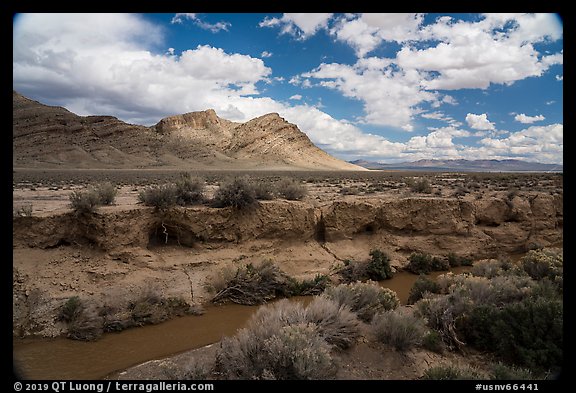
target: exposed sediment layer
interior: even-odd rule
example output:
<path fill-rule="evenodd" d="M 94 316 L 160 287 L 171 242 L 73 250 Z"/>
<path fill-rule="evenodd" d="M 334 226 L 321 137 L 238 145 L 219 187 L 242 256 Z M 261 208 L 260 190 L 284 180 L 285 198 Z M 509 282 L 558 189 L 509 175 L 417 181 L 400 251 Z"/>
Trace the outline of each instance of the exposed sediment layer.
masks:
<path fill-rule="evenodd" d="M 451 252 L 476 259 L 491 258 L 516 252 L 523 252 L 532 247 L 557 244 L 563 240 L 563 221 L 562 194 L 551 195 L 543 192 L 531 192 L 511 198 L 490 197 L 471 201 L 441 198 L 363 199 L 331 202 L 317 206 L 304 202 L 279 200 L 262 202 L 258 208 L 251 211 L 237 211 L 227 208 L 219 209 L 202 206 L 185 208 L 179 207 L 163 213 L 140 207 L 129 210 L 102 211 L 95 215 L 79 217 L 71 213 L 42 217 L 20 217 L 13 220 L 14 333 L 21 336 L 33 334 L 52 336 L 62 333 L 66 327 L 55 320 L 57 310 L 67 298 L 76 295 L 100 300 L 111 296 L 129 298 L 152 284 L 165 295 L 182 297 L 190 302 L 204 302 L 211 299 L 206 286 L 224 268 L 232 269 L 242 263 L 272 259 L 289 274 L 302 277 L 331 272 L 335 265 L 346 259 L 366 259 L 371 248 L 380 248 L 391 256 L 393 267 L 402 268 L 411 252 L 425 252 L 436 255 L 445 255 Z"/>

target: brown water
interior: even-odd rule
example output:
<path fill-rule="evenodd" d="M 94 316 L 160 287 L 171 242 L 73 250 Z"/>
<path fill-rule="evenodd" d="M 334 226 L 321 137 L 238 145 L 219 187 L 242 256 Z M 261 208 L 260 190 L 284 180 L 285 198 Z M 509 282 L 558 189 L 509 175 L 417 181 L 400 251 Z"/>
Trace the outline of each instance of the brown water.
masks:
<path fill-rule="evenodd" d="M 200 316 L 187 316 L 178 318 L 159 324 L 130 329 L 117 333 L 110 333 L 93 342 L 82 342 L 64 338 L 46 339 L 37 338 L 13 339 L 13 354 L 15 369 L 21 377 L 29 379 L 63 380 L 72 379 L 100 379 L 112 373 L 149 360 L 163 358 L 178 353 L 220 341 L 225 336 L 232 336 L 245 324 L 258 307 L 231 304 L 231 305 L 206 307 L 206 313 Z M 406 304 L 409 292 L 418 275 L 406 272 L 399 272 L 391 279 L 380 282 L 381 286 L 392 289 L 397 293 L 402 304 Z M 467 272 L 471 267 L 458 267 L 450 270 L 455 273 Z M 308 303 L 312 297 L 301 297 L 293 300 Z M 432 272 L 429 277 L 434 278 L 446 272 Z"/>
<path fill-rule="evenodd" d="M 218 307 L 214 306 L 206 308 L 206 313 L 200 316 L 187 316 L 178 318 L 156 325 L 151 325 L 115 333 L 106 334 L 99 340 L 92 342 L 83 342 L 64 338 L 48 339 L 29 338 L 13 340 L 13 353 L 15 369 L 23 378 L 34 379 L 100 379 L 114 371 L 121 370 L 148 360 L 161 358 L 190 349 L 197 348 L 219 341 L 224 336 L 232 336 L 258 308 L 233 304 Z"/>

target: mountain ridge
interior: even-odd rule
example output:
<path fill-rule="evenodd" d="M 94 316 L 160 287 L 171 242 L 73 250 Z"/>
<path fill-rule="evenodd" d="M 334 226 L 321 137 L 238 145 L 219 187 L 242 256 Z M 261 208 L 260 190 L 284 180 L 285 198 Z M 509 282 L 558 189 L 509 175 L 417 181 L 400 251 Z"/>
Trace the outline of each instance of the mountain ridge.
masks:
<path fill-rule="evenodd" d="M 263 115 L 244 123 L 235 122 L 220 118 L 213 109 L 164 117 L 156 125 L 149 127 L 126 123 L 112 116 L 80 116 L 62 107 L 45 105 L 13 91 L 13 166 L 21 168 L 64 168 L 124 169 L 131 168 L 235 169 L 340 170 L 366 170 L 331 156 L 313 144 L 307 136 L 295 125 L 288 122 L 275 113 Z"/>
<path fill-rule="evenodd" d="M 557 164 L 549 164 L 513 159 L 495 160 L 497 159 L 479 160 L 453 159 L 449 160 L 427 159 L 421 159 L 421 160 L 388 164 L 364 160 L 354 160 L 349 162 L 369 169 L 390 170 L 419 170 L 442 171 L 454 171 L 477 172 L 481 171 L 490 172 L 563 172 L 563 165 Z"/>

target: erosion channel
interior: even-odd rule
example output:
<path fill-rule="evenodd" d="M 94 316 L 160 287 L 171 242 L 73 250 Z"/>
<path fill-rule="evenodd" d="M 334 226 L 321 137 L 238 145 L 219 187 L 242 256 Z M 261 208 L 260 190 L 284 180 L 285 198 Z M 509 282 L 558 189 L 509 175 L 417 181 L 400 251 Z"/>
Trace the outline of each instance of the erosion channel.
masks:
<path fill-rule="evenodd" d="M 383 198 L 360 197 L 330 201 L 290 201 L 284 200 L 262 201 L 256 210 L 248 212 L 204 206 L 172 209 L 162 214 L 141 205 L 105 207 L 90 217 L 79 217 L 68 211 L 13 218 L 13 338 L 15 364 L 23 376 L 36 379 L 97 379 L 141 362 L 204 346 L 232 334 L 245 323 L 256 307 L 234 305 L 210 306 L 210 285 L 226 270 L 233 270 L 242 265 L 272 260 L 291 277 L 312 278 L 317 274 L 332 274 L 346 260 L 366 260 L 371 249 L 379 249 L 387 253 L 397 274 L 389 283 L 404 301 L 416 275 L 401 271 L 412 252 L 422 252 L 439 256 L 455 253 L 475 260 L 507 256 L 524 252 L 532 247 L 562 244 L 563 232 L 562 193 L 527 191 L 511 196 L 504 192 L 487 193 L 477 198 L 453 198 L 426 196 Z M 133 300 L 152 288 L 163 297 L 177 297 L 190 304 L 204 305 L 204 315 L 179 317 L 160 324 L 128 329 L 118 333 L 107 333 L 94 342 L 82 342 L 59 337 L 66 332 L 66 324 L 58 320 L 59 311 L 69 298 L 76 296 L 89 302 L 114 307 Z"/>

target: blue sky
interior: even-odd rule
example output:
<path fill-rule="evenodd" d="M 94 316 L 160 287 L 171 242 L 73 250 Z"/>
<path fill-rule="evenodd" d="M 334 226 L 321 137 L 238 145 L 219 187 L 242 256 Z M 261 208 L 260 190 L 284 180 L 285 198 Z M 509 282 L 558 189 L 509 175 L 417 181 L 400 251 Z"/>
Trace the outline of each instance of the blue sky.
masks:
<path fill-rule="evenodd" d="M 165 116 L 213 108 L 221 118 L 242 122 L 275 111 L 306 133 L 314 143 L 336 157 L 347 160 L 364 159 L 389 163 L 425 159 L 519 159 L 549 163 L 563 163 L 563 25 L 555 14 L 224 14 L 18 14 L 13 21 L 13 86 L 16 91 L 47 104 L 63 106 L 79 115 L 110 114 L 130 123 L 153 125 Z"/>

